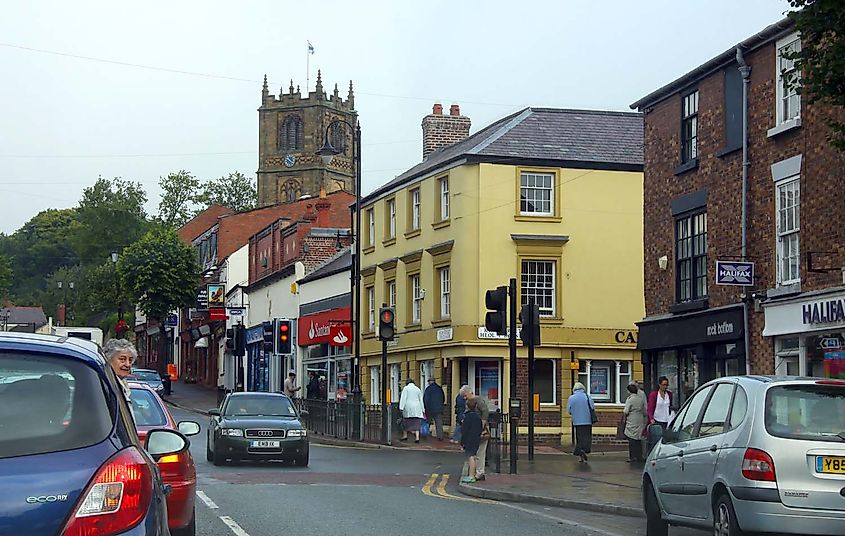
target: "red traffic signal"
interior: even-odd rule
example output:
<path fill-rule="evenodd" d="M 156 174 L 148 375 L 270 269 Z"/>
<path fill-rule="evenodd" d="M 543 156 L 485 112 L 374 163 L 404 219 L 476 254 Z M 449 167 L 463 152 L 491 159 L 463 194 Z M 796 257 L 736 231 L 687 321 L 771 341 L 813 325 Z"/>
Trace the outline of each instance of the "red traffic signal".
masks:
<path fill-rule="evenodd" d="M 291 320 L 278 320 L 277 329 L 277 353 L 280 354 L 286 355 L 291 353 L 292 346 L 291 341 Z"/>
<path fill-rule="evenodd" d="M 388 307 L 384 307 L 380 309 L 379 318 L 379 339 L 383 341 L 389 341 L 394 339 L 395 335 L 395 313 L 393 309 Z"/>

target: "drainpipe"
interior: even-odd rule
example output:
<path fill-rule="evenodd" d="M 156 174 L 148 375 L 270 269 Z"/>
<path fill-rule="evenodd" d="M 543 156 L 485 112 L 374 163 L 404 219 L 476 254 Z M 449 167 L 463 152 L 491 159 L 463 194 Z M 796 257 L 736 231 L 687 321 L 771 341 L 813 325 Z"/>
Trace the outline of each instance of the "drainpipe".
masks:
<path fill-rule="evenodd" d="M 748 91 L 752 67 L 745 62 L 742 48 L 738 46 L 736 50 L 736 58 L 743 81 L 742 102 L 742 182 L 741 215 L 741 257 L 745 262 L 747 254 L 747 206 L 748 172 L 750 165 L 748 150 Z M 749 299 L 747 292 L 743 292 L 743 312 L 745 356 L 745 364 L 746 374 L 750 374 L 751 370 L 750 363 L 750 345 L 749 322 Z"/>

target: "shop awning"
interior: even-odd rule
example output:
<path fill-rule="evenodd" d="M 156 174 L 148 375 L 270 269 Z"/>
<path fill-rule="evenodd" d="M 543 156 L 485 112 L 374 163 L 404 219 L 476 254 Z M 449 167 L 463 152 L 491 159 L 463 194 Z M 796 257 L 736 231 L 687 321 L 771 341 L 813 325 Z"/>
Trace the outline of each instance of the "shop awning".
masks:
<path fill-rule="evenodd" d="M 689 314 L 647 318 L 637 324 L 638 328 L 638 350 L 655 350 L 697 345 L 702 344 L 744 340 L 743 321 L 743 309 L 741 305 L 733 305 L 727 307 L 717 308 Z"/>

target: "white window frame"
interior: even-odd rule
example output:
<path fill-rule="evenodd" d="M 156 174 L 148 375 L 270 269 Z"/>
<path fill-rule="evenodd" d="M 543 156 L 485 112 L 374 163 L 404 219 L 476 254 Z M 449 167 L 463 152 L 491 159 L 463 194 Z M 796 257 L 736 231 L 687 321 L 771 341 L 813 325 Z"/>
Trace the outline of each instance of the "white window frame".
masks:
<path fill-rule="evenodd" d="M 393 308 L 395 312 L 396 306 L 396 283 L 395 279 L 393 280 L 389 280 L 387 284 L 387 303 L 389 307 Z"/>
<path fill-rule="evenodd" d="M 445 266 L 438 269 L 440 293 L 440 317 L 444 319 L 450 318 L 451 308 L 450 291 L 451 293 L 451 281 L 450 266 Z"/>
<path fill-rule="evenodd" d="M 521 305 L 526 305 L 528 302 L 528 297 L 534 295 L 536 304 L 540 306 L 540 316 L 552 318 L 555 317 L 557 297 L 557 289 L 556 272 L 557 264 L 556 260 L 544 259 L 521 258 L 520 261 L 520 285 Z M 551 265 L 551 273 L 542 275 L 545 279 L 550 277 L 551 287 L 545 286 L 528 287 L 527 281 L 531 278 L 531 272 L 525 273 L 525 263 L 530 263 L 547 265 Z M 551 307 L 546 303 L 537 303 L 538 291 L 546 291 L 551 288 Z M 534 288 L 534 292 L 529 291 Z"/>
<path fill-rule="evenodd" d="M 520 173 L 520 215 L 531 216 L 554 216 L 555 212 L 555 190 L 556 186 L 554 173 L 524 171 Z M 549 207 L 548 211 L 540 210 L 528 210 L 528 208 L 533 202 L 535 208 L 538 202 L 543 204 L 548 203 Z M 538 193 L 549 191 L 549 198 L 547 202 L 545 199 L 538 199 Z M 548 187 L 544 184 L 538 186 L 538 179 L 548 179 Z"/>
<path fill-rule="evenodd" d="M 799 283 L 801 279 L 800 258 L 800 175 L 794 175 L 775 182 L 776 263 L 778 285 L 788 285 Z M 793 204 L 786 206 L 782 206 L 782 194 L 788 190 L 792 190 Z"/>
<path fill-rule="evenodd" d="M 393 363 L 388 365 L 389 381 L 389 386 L 391 397 L 391 403 L 398 403 L 401 392 L 401 363 Z"/>
<path fill-rule="evenodd" d="M 585 371 L 578 371 L 578 379 L 586 388 L 588 393 L 597 404 L 614 405 L 624 405 L 627 395 L 627 386 L 631 381 L 632 377 L 633 365 L 632 361 L 609 360 L 595 359 L 582 359 L 581 362 L 585 364 Z M 615 381 L 615 386 L 609 385 L 609 399 L 598 398 L 594 395 L 590 394 L 591 384 L 591 375 L 593 368 L 600 368 L 611 368 L 609 372 L 613 377 L 613 381 Z M 593 366 L 593 362 L 596 362 L 596 367 Z"/>
<path fill-rule="evenodd" d="M 559 401 L 557 380 L 558 364 L 558 360 L 554 359 L 537 359 L 537 362 L 541 361 L 548 362 L 552 362 L 552 393 L 553 395 L 552 402 L 546 402 L 540 401 L 540 406 L 554 406 L 558 405 Z"/>
<path fill-rule="evenodd" d="M 396 202 L 395 198 L 394 198 L 387 201 L 388 225 L 388 238 L 392 239 L 396 237 Z"/>
<path fill-rule="evenodd" d="M 411 215 L 412 213 L 411 222 L 411 230 L 419 230 L 421 227 L 421 193 L 419 187 L 411 191 Z"/>
<path fill-rule="evenodd" d="M 368 227 L 369 231 L 368 236 L 368 246 L 375 246 L 375 214 L 374 209 L 369 209 L 367 214 L 368 218 Z"/>
<path fill-rule="evenodd" d="M 380 366 L 369 366 L 370 374 L 370 386 L 371 390 L 370 403 L 372 405 L 379 405 L 381 402 L 381 396 Z"/>
<path fill-rule="evenodd" d="M 447 176 L 440 179 L 439 178 L 440 199 L 440 220 L 443 221 L 448 220 L 450 216 L 449 195 L 449 178 Z"/>
<path fill-rule="evenodd" d="M 423 390 L 427 387 L 427 383 L 429 378 L 435 378 L 434 367 L 434 360 L 425 360 L 420 362 L 420 383 Z"/>
<path fill-rule="evenodd" d="M 793 361 L 798 367 L 798 376 L 803 375 L 801 368 L 802 362 L 801 355 L 802 339 L 797 335 L 791 336 L 775 337 L 775 374 L 778 375 L 786 376 L 788 371 L 788 363 Z M 786 346 L 784 343 L 788 341 L 795 341 L 796 346 Z"/>
<path fill-rule="evenodd" d="M 682 96 L 681 130 L 682 134 L 681 139 L 681 159 L 682 163 L 690 162 L 698 159 L 698 142 L 699 110 L 699 92 L 697 89 Z"/>
<path fill-rule="evenodd" d="M 776 126 L 791 122 L 796 122 L 800 120 L 801 112 L 801 99 L 796 88 L 787 89 L 788 76 L 795 72 L 794 60 L 789 60 L 782 57 L 784 52 L 801 51 L 800 35 L 796 32 L 777 41 L 775 46 L 776 52 L 775 72 L 776 80 Z M 792 116 L 785 108 L 791 110 Z"/>
<path fill-rule="evenodd" d="M 374 287 L 370 286 L 366 289 L 367 293 L 368 320 L 368 331 L 372 333 L 375 329 L 375 296 Z"/>
<path fill-rule="evenodd" d="M 412 312 L 411 316 L 412 324 L 421 324 L 422 308 L 421 281 L 420 274 L 418 273 L 410 276 L 412 303 Z"/>

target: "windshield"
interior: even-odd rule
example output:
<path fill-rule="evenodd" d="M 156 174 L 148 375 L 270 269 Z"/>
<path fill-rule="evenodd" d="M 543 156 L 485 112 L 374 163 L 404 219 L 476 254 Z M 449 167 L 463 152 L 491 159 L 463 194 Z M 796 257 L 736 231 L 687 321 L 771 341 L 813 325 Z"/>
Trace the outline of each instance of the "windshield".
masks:
<path fill-rule="evenodd" d="M 0 458 L 68 450 L 92 445 L 103 440 L 111 430 L 113 422 L 102 384 L 96 372 L 82 363 L 69 359 L 40 354 L 0 352 Z"/>
<path fill-rule="evenodd" d="M 845 386 L 810 384 L 777 386 L 768 390 L 766 398 L 766 408 L 765 423 L 767 431 L 773 436 L 797 439 L 839 441 L 845 441 Z"/>
<path fill-rule="evenodd" d="M 155 399 L 155 394 L 146 389 L 131 389 L 131 407 L 136 424 L 140 426 L 161 426 L 167 424 L 166 416 L 158 403 Z"/>
<path fill-rule="evenodd" d="M 239 396 L 231 398 L 228 402 L 224 411 L 224 415 L 229 416 L 275 416 L 296 417 L 296 414 L 293 407 L 288 399 L 279 397 L 262 396 L 252 397 Z"/>
<path fill-rule="evenodd" d="M 130 379 L 135 379 L 143 381 L 161 381 L 161 378 L 158 373 L 150 371 L 135 371 L 130 375 Z"/>

